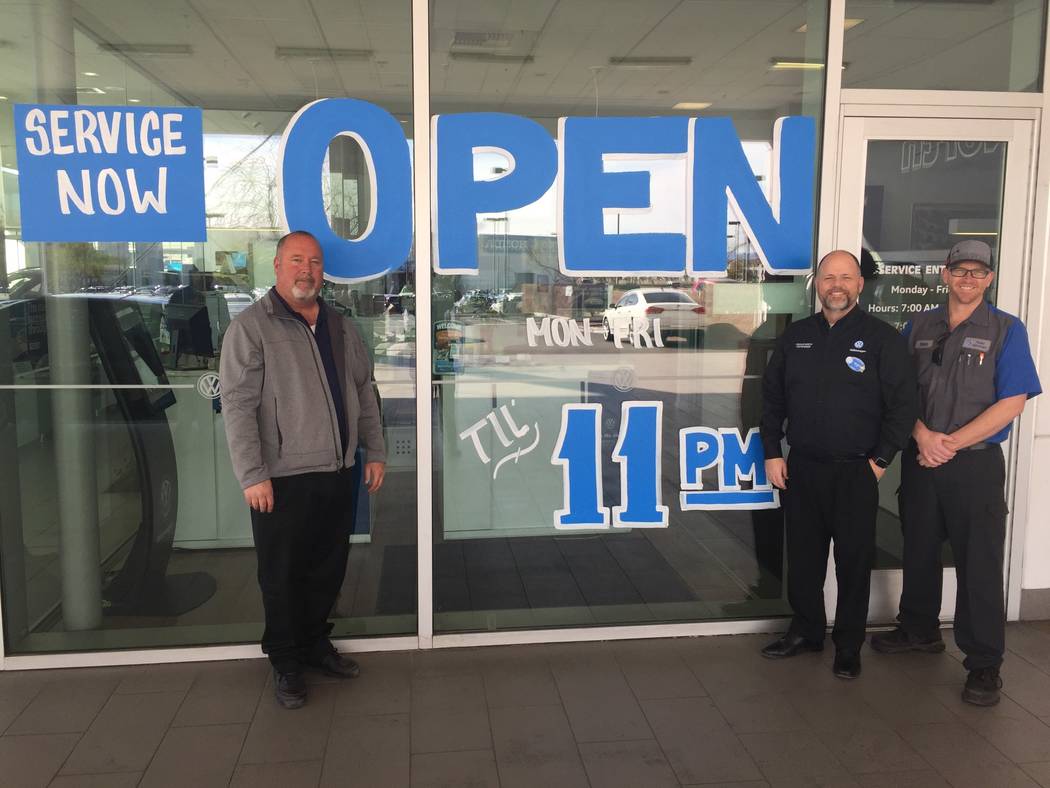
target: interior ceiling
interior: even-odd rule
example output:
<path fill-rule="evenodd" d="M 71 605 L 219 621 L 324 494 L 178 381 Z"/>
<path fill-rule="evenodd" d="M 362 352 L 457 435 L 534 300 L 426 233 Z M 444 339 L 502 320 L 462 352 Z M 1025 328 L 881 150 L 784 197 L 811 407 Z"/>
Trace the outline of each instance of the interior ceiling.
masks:
<path fill-rule="evenodd" d="M 772 116 L 799 110 L 804 100 L 820 102 L 822 73 L 770 70 L 772 58 L 822 60 L 825 3 L 790 0 L 434 0 L 432 7 L 431 60 L 433 112 L 499 109 L 544 118 L 578 114 L 668 114 L 678 101 L 712 102 L 707 114 L 729 114 L 740 120 L 751 117 L 768 128 Z M 100 0 L 53 0 L 36 4 L 0 5 L 0 92 L 14 100 L 36 100 L 38 47 L 48 47 L 50 26 L 66 23 L 47 14 L 70 8 L 75 22 L 75 68 L 79 103 L 117 105 L 136 98 L 143 103 L 185 103 L 206 108 L 209 130 L 233 133 L 270 133 L 284 127 L 289 113 L 316 97 L 353 96 L 377 102 L 406 119 L 411 111 L 411 26 L 408 0 Z M 865 21 L 847 33 L 845 83 L 870 87 L 890 75 L 920 74 L 928 86 L 981 88 L 1004 77 L 989 62 L 988 53 L 1008 48 L 1019 27 L 1041 24 L 1040 0 L 973 0 L 969 2 L 849 0 L 846 14 Z M 643 58 L 633 67 L 610 65 L 610 58 Z M 651 58 L 674 58 L 663 66 Z M 808 22 L 810 33 L 796 32 Z"/>

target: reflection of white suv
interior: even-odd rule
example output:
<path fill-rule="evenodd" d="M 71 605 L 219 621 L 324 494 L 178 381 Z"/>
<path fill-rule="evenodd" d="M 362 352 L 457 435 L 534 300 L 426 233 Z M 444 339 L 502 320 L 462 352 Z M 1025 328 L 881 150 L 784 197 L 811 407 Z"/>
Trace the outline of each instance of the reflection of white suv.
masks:
<path fill-rule="evenodd" d="M 635 330 L 652 325 L 654 320 L 658 319 L 662 336 L 676 335 L 695 339 L 699 346 L 702 333 L 705 308 L 698 304 L 683 291 L 665 288 L 639 288 L 627 292 L 614 304 L 604 311 L 602 320 L 603 336 L 608 341 L 612 341 L 614 330 L 623 338 L 629 339 Z"/>

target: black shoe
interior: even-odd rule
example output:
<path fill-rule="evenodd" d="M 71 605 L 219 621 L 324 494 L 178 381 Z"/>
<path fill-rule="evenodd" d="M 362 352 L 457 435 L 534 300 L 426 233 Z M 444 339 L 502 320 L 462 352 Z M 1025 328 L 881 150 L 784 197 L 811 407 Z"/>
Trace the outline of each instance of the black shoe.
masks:
<path fill-rule="evenodd" d="M 823 650 L 823 642 L 811 641 L 799 635 L 788 633 L 779 639 L 768 645 L 761 650 L 762 656 L 772 659 L 792 657 L 804 652 L 819 652 Z"/>
<path fill-rule="evenodd" d="M 874 650 L 884 653 L 892 654 L 910 651 L 916 651 L 930 653 L 939 653 L 945 651 L 945 644 L 939 634 L 932 638 L 923 638 L 913 635 L 899 626 L 892 631 L 873 634 L 871 641 L 871 646 Z"/>
<path fill-rule="evenodd" d="M 833 672 L 836 677 L 844 679 L 855 679 L 859 677 L 861 673 L 861 659 L 858 651 L 850 650 L 839 650 L 836 653 L 833 665 Z"/>
<path fill-rule="evenodd" d="M 992 706 L 998 704 L 1000 700 L 1000 689 L 1003 683 L 999 673 L 998 667 L 989 667 L 970 671 L 962 695 L 962 700 L 969 703 L 980 706 Z"/>
<path fill-rule="evenodd" d="M 279 705 L 287 709 L 298 709 L 306 703 L 307 697 L 307 691 L 305 681 L 301 672 L 281 672 L 274 669 L 275 696 Z"/>
<path fill-rule="evenodd" d="M 308 662 L 307 666 L 316 671 L 339 678 L 357 678 L 361 672 L 358 663 L 349 657 L 333 651 L 328 653 L 322 659 Z"/>

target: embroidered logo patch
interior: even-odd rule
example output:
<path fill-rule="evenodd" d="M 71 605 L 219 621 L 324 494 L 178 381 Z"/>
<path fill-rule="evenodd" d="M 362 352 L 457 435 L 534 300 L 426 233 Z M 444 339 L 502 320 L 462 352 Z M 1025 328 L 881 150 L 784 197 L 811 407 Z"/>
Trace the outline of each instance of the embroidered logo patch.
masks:
<path fill-rule="evenodd" d="M 809 349 L 813 347 L 813 343 L 809 342 L 797 342 L 794 346 L 798 349 Z"/>
<path fill-rule="evenodd" d="M 931 339 L 932 340 L 917 340 L 915 343 L 915 349 L 928 349 L 934 346 L 935 342 Z"/>
<path fill-rule="evenodd" d="M 858 340 L 854 343 L 853 347 L 859 349 L 864 347 L 864 343 L 863 340 Z"/>
<path fill-rule="evenodd" d="M 859 373 L 864 372 L 866 366 L 863 360 L 854 356 L 848 356 L 845 360 L 846 365 L 854 372 Z"/>
<path fill-rule="evenodd" d="M 963 342 L 962 347 L 965 349 L 975 350 L 981 352 L 989 352 L 991 347 L 991 342 L 989 339 L 985 339 L 974 337 L 966 337 Z"/>

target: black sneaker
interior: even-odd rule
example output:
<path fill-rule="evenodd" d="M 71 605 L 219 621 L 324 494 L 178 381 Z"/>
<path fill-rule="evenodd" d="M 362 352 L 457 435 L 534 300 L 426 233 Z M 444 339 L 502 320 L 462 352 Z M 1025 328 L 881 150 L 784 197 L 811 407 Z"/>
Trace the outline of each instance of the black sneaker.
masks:
<path fill-rule="evenodd" d="M 910 633 L 898 626 L 893 631 L 877 633 L 871 637 L 871 647 L 878 652 L 891 654 L 915 651 L 930 653 L 939 653 L 945 651 L 945 644 L 939 634 L 932 638 L 921 638 Z"/>
<path fill-rule="evenodd" d="M 998 667 L 989 667 L 970 671 L 962 694 L 962 700 L 969 703 L 980 706 L 992 706 L 998 704 L 1000 700 L 1000 689 L 1003 683 L 999 673 Z"/>
<path fill-rule="evenodd" d="M 306 684 L 302 672 L 281 672 L 275 669 L 274 674 L 275 696 L 278 704 L 287 709 L 298 709 L 306 703 L 307 697 Z"/>
<path fill-rule="evenodd" d="M 360 676 L 361 671 L 357 662 L 348 656 L 333 651 L 328 653 L 321 659 L 314 661 L 310 661 L 306 663 L 307 668 L 338 678 L 356 678 Z"/>

